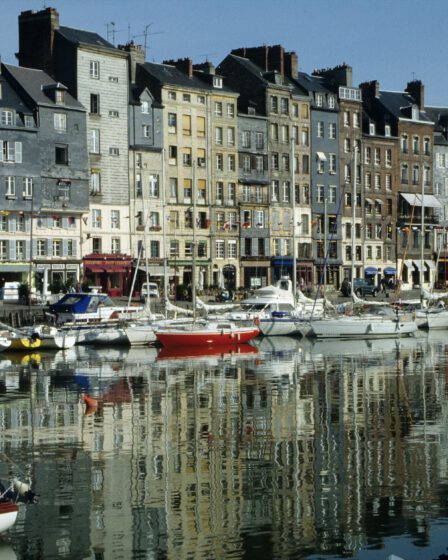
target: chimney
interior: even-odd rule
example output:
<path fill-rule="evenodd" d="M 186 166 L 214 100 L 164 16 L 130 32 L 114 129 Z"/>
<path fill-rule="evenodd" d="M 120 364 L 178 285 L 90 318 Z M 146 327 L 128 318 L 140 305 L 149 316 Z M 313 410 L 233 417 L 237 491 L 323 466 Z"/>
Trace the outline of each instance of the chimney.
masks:
<path fill-rule="evenodd" d="M 292 79 L 298 79 L 298 57 L 295 52 L 291 51 L 284 54 L 284 65 L 285 75 Z"/>
<path fill-rule="evenodd" d="M 380 92 L 380 85 L 377 80 L 373 80 L 373 81 L 361 83 L 359 86 L 362 92 L 362 96 L 363 100 L 373 100 L 373 98 L 379 98 Z"/>
<path fill-rule="evenodd" d="M 215 69 L 214 64 L 208 61 L 204 61 L 206 62 L 195 64 L 193 66 L 194 70 L 200 71 L 208 75 L 215 75 Z"/>
<path fill-rule="evenodd" d="M 55 32 L 59 27 L 59 14 L 57 10 L 53 8 L 47 8 L 38 12 L 30 10 L 22 12 L 19 16 L 19 51 L 16 55 L 20 66 L 43 70 L 54 78 L 54 68 L 53 51 Z"/>
<path fill-rule="evenodd" d="M 331 83 L 333 87 L 352 87 L 352 67 L 344 63 L 333 68 L 317 69 L 313 70 L 312 75 L 324 77 L 326 79 Z"/>
<path fill-rule="evenodd" d="M 188 75 L 189 79 L 193 77 L 193 66 L 192 59 L 188 58 L 183 58 L 185 59 L 170 60 L 164 61 L 163 64 L 175 66 L 179 71 L 184 73 L 184 74 Z"/>
<path fill-rule="evenodd" d="M 423 83 L 419 80 L 415 80 L 408 83 L 405 91 L 411 95 L 414 99 L 419 107 L 420 110 L 424 110 L 424 87 Z"/>
<path fill-rule="evenodd" d="M 266 46 L 236 49 L 231 51 L 232 54 L 246 58 L 250 60 L 264 71 L 278 71 L 283 77 L 284 73 L 284 48 L 280 45 L 275 45 L 273 46 Z"/>
<path fill-rule="evenodd" d="M 124 45 L 118 45 L 118 49 L 119 49 L 128 53 L 129 67 L 129 71 L 131 84 L 134 84 L 136 81 L 136 73 L 138 64 L 144 64 L 145 60 L 145 55 L 143 47 L 140 45 L 135 45 L 132 41 Z"/>

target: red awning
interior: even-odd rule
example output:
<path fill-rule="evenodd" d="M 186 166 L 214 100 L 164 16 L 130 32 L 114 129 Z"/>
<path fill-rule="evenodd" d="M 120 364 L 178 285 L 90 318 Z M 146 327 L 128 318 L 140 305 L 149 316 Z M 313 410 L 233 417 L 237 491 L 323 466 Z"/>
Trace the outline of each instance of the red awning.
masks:
<path fill-rule="evenodd" d="M 104 267 L 98 265 L 94 265 L 84 264 L 84 268 L 92 272 L 99 273 L 104 272 Z"/>
<path fill-rule="evenodd" d="M 121 265 L 116 265 L 104 263 L 106 264 L 101 268 L 107 272 L 123 272 L 129 270 L 129 266 L 125 264 Z"/>

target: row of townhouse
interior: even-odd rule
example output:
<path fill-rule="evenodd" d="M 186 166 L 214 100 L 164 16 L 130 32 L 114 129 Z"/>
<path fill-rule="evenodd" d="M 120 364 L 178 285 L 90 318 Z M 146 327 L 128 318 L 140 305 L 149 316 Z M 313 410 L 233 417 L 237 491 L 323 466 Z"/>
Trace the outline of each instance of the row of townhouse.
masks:
<path fill-rule="evenodd" d="M 30 276 L 45 290 L 85 279 L 114 295 L 128 293 L 137 274 L 137 289 L 147 273 L 161 281 L 166 269 L 170 287 L 192 281 L 192 255 L 196 254 L 199 287 L 252 288 L 265 285 L 295 270 L 309 288 L 324 280 L 337 289 L 344 278 L 370 276 L 378 284 L 382 278 L 401 279 L 404 287 L 432 283 L 436 276 L 435 261 L 440 249 L 439 279 L 445 278 L 444 217 L 448 173 L 447 132 L 448 110 L 424 107 L 424 85 L 413 80 L 403 92 L 382 91 L 376 81 L 353 87 L 350 65 L 304 73 L 299 71 L 298 56 L 278 45 L 233 50 L 216 68 L 211 63 L 195 64 L 188 58 L 157 63 L 145 62 L 143 49 L 133 43 L 116 47 L 94 33 L 60 26 L 58 12 L 50 7 L 37 12 L 27 11 L 19 15 L 19 67 L 2 64 L 0 80 L 0 137 L 2 141 L 0 207 L 0 273 L 3 279 L 27 280 Z"/>

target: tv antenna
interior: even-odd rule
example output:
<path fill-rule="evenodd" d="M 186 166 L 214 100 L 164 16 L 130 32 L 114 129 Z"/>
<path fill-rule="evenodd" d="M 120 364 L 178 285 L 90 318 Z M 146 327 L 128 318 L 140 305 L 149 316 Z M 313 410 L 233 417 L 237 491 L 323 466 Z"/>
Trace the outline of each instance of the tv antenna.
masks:
<path fill-rule="evenodd" d="M 106 24 L 107 34 L 107 40 L 113 44 L 115 47 L 115 42 L 116 34 L 124 30 L 116 30 L 115 26 L 115 22 L 113 22 L 113 21 Z M 111 36 L 112 40 L 109 40 Z"/>
<path fill-rule="evenodd" d="M 152 23 L 146 25 L 144 29 L 142 34 L 132 36 L 134 37 L 132 38 L 144 37 L 144 46 L 145 57 L 146 59 L 146 54 L 148 47 L 149 49 L 148 42 L 148 37 L 154 35 L 159 34 L 163 34 L 164 32 L 163 31 L 159 32 L 149 32 L 150 27 L 153 25 L 153 21 Z"/>

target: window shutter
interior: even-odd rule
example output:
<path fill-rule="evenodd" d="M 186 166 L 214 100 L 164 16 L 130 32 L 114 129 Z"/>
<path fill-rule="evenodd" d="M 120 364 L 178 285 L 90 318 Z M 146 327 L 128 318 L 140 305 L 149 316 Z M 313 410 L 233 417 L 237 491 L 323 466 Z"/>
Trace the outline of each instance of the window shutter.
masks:
<path fill-rule="evenodd" d="M 16 260 L 16 246 L 15 241 L 11 240 L 9 242 L 9 259 L 12 261 Z"/>
<path fill-rule="evenodd" d="M 22 163 L 22 142 L 15 142 L 15 162 L 18 163 Z"/>
<path fill-rule="evenodd" d="M 37 240 L 35 239 L 33 239 L 32 244 L 32 257 L 35 258 L 36 258 L 37 254 Z"/>
<path fill-rule="evenodd" d="M 11 232 L 15 232 L 16 230 L 16 217 L 11 215 L 10 217 L 9 215 L 9 231 Z"/>
<path fill-rule="evenodd" d="M 30 240 L 26 240 L 25 245 L 25 258 L 28 262 L 30 259 Z"/>
<path fill-rule="evenodd" d="M 63 218 L 62 216 L 62 228 L 67 229 L 68 227 L 68 217 L 64 216 Z"/>
<path fill-rule="evenodd" d="M 0 162 L 3 162 L 3 140 L 0 139 Z"/>
<path fill-rule="evenodd" d="M 62 242 L 62 255 L 63 257 L 67 257 L 68 255 L 68 248 L 67 239 L 63 239 Z"/>
<path fill-rule="evenodd" d="M 47 240 L 47 254 L 48 256 L 52 256 L 52 239 L 50 238 L 48 239 Z"/>
<path fill-rule="evenodd" d="M 26 232 L 30 232 L 31 226 L 31 217 L 30 215 L 28 216 L 27 214 L 25 221 L 25 230 Z"/>
<path fill-rule="evenodd" d="M 75 257 L 79 256 L 78 255 L 77 245 L 77 241 L 78 240 L 74 239 L 72 241 L 73 252 L 72 256 Z"/>

